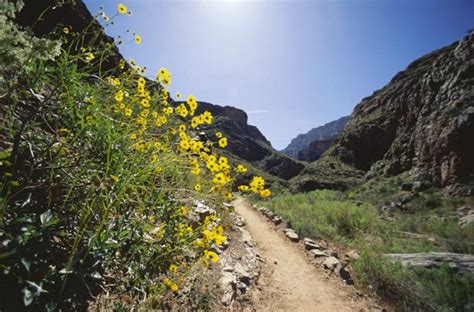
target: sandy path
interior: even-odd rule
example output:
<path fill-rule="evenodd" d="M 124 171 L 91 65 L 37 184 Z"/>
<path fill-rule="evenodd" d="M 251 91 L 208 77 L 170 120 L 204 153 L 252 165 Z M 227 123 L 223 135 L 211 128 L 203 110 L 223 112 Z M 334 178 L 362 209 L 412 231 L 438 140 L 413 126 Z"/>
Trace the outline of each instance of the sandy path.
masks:
<path fill-rule="evenodd" d="M 262 287 L 262 291 L 258 295 L 257 302 L 256 311 L 344 311 L 370 311 L 370 303 L 356 295 L 354 289 L 348 286 L 344 286 L 341 281 L 330 278 L 309 263 L 303 251 L 295 244 L 286 239 L 283 234 L 276 231 L 259 213 L 252 209 L 247 201 L 241 198 L 234 201 L 235 211 L 246 220 L 246 226 L 258 248 L 261 256 L 266 260 L 259 283 Z"/>

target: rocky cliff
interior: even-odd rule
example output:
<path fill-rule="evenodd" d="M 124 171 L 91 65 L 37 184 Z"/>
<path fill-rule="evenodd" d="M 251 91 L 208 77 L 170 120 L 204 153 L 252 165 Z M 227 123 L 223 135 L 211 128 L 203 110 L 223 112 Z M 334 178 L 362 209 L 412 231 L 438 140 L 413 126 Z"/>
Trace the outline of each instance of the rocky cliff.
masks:
<path fill-rule="evenodd" d="M 311 129 L 310 131 L 304 134 L 300 134 L 290 142 L 290 143 L 286 148 L 282 150 L 283 153 L 291 157 L 307 161 L 314 161 L 326 150 L 323 146 L 331 146 L 323 143 L 316 143 L 313 145 L 314 151 L 310 146 L 313 142 L 320 141 L 332 141 L 344 128 L 350 117 L 349 116 L 345 116 L 333 121 L 327 123 L 322 126 Z M 299 151 L 302 151 L 301 158 L 299 156 Z M 308 156 L 312 154 L 312 158 Z M 322 147 L 324 150 L 320 150 Z"/>
<path fill-rule="evenodd" d="M 216 118 L 211 127 L 205 130 L 210 136 L 217 131 L 221 131 L 225 136 L 229 138 L 229 143 L 226 149 L 239 160 L 243 160 L 255 167 L 267 173 L 287 181 L 299 174 L 304 167 L 303 164 L 275 150 L 271 144 L 259 130 L 256 126 L 248 125 L 248 115 L 242 110 L 228 106 L 224 107 L 204 102 L 199 102 L 197 114 L 204 111 L 210 111 Z"/>
<path fill-rule="evenodd" d="M 472 144 L 474 136 L 474 34 L 472 31 L 468 36 L 457 42 L 424 56 L 410 64 L 404 71 L 400 72 L 384 87 L 361 101 L 355 108 L 348 123 L 333 145 L 320 161 L 325 163 L 329 159 L 354 168 L 356 175 L 365 172 L 366 178 L 379 175 L 396 175 L 406 172 L 416 181 L 427 187 L 431 185 L 444 188 L 449 194 L 472 194 L 474 159 L 474 145 Z"/>
<path fill-rule="evenodd" d="M 320 158 L 324 152 L 330 148 L 333 145 L 335 137 L 327 140 L 316 140 L 310 143 L 308 147 L 300 150 L 297 157 L 298 159 L 303 161 L 312 162 Z"/>

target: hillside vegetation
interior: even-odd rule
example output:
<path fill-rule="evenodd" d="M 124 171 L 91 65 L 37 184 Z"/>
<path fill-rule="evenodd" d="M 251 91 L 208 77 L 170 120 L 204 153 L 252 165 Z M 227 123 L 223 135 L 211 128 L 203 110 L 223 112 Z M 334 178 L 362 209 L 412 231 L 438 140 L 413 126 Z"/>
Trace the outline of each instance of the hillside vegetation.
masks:
<path fill-rule="evenodd" d="M 216 251 L 225 241 L 222 202 L 232 199 L 234 190 L 250 191 L 264 197 L 271 195 L 262 177 L 249 177 L 234 184 L 237 177 L 248 170 L 241 164 L 233 164 L 219 152 L 228 145 L 227 138 L 217 130 L 208 137 L 198 136 L 199 131 L 212 123 L 213 115 L 207 111 L 197 114 L 198 103 L 192 95 L 180 104 L 174 106 L 166 87 L 171 83 L 171 75 L 165 67 L 160 70 L 153 81 L 142 78 L 145 68 L 122 60 L 112 67 L 102 66 L 116 46 L 103 40 L 103 28 L 126 17 L 129 11 L 122 3 L 110 16 L 101 11 L 81 33 L 68 25 L 58 25 L 44 38 L 38 38 L 15 24 L 14 19 L 23 4 L 0 1 L 0 8 L 0 158 L 0 176 L 2 180 L 0 198 L 0 267 L 2 271 L 0 310 L 84 310 L 102 292 L 112 296 L 115 309 L 126 302 L 129 307 L 137 304 L 155 308 L 189 284 L 198 283 L 195 279 L 199 272 L 220 259 Z M 203 218 L 196 217 L 192 210 L 198 201 L 214 207 L 216 211 Z M 122 39 L 130 44 L 141 44 L 141 36 L 130 33 Z M 200 305 L 199 296 L 188 291 L 187 301 Z M 54 8 L 77 5 L 63 3 Z"/>

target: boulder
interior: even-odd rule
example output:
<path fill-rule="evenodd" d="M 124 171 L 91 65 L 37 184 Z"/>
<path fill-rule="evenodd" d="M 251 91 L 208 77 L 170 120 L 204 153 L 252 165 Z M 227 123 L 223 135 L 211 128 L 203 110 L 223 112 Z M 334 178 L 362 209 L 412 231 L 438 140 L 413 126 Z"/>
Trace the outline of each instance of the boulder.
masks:
<path fill-rule="evenodd" d="M 328 257 L 323 263 L 323 267 L 329 270 L 334 271 L 336 269 L 340 262 L 337 258 L 333 257 Z"/>
<path fill-rule="evenodd" d="M 315 258 L 322 257 L 329 257 L 330 255 L 323 251 L 317 249 L 313 249 L 309 251 L 309 254 L 315 257 Z"/>
<path fill-rule="evenodd" d="M 346 265 L 344 265 L 340 267 L 339 271 L 339 275 L 344 282 L 348 285 L 353 285 L 354 283 L 351 277 L 350 271 L 348 270 L 348 266 Z"/>
<path fill-rule="evenodd" d="M 200 220 L 204 220 L 205 218 L 206 217 L 212 214 L 214 214 L 216 213 L 214 209 L 213 209 L 201 202 L 197 202 L 196 205 L 193 210 L 194 214 L 196 214 L 199 216 Z"/>
<path fill-rule="evenodd" d="M 291 241 L 296 242 L 300 241 L 299 240 L 299 238 L 298 234 L 291 229 L 285 229 L 285 233 L 286 237 L 288 237 Z"/>
<path fill-rule="evenodd" d="M 234 272 L 236 275 L 239 281 L 249 286 L 251 278 L 251 274 L 248 271 L 242 264 L 238 263 L 237 262 L 234 268 Z"/>
<path fill-rule="evenodd" d="M 468 226 L 469 225 L 474 224 L 474 209 L 470 206 L 464 206 L 458 209 L 457 210 L 458 215 L 459 219 L 458 222 L 459 226 L 463 228 Z"/>
<path fill-rule="evenodd" d="M 384 255 L 394 262 L 401 262 L 402 265 L 407 266 L 423 267 L 428 268 L 439 267 L 443 263 L 447 263 L 452 268 L 458 270 L 463 273 L 471 279 L 471 281 L 474 281 L 474 255 L 442 252 L 429 252 L 425 253 L 399 254 L 386 254 Z"/>
<path fill-rule="evenodd" d="M 236 279 L 234 275 L 231 271 L 223 271 L 221 279 L 219 281 L 220 287 L 225 290 L 230 287 L 232 288 L 236 283 Z"/>
<path fill-rule="evenodd" d="M 345 255 L 348 260 L 356 260 L 360 258 L 360 256 L 358 252 L 356 251 L 358 250 L 352 250 L 348 251 Z"/>
<path fill-rule="evenodd" d="M 306 250 L 321 249 L 322 249 L 320 245 L 319 245 L 314 241 L 308 238 L 304 238 L 304 247 Z"/>
<path fill-rule="evenodd" d="M 273 224 L 278 225 L 282 223 L 282 218 L 278 216 L 274 216 L 272 220 Z"/>

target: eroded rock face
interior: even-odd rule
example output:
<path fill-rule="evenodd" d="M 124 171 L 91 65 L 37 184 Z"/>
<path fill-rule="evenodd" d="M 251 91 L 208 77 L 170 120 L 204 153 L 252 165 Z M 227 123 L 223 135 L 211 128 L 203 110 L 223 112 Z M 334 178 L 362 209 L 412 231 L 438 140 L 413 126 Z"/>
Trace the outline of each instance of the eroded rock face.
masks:
<path fill-rule="evenodd" d="M 316 140 L 310 143 L 310 144 L 307 148 L 303 149 L 298 152 L 298 159 L 303 161 L 312 162 L 320 158 L 322 154 L 332 146 L 335 138 L 332 138 L 328 140 Z"/>
<path fill-rule="evenodd" d="M 474 157 L 474 145 L 470 143 L 474 137 L 474 32 L 462 40 L 451 45 L 433 52 L 415 61 L 405 70 L 397 74 L 388 85 L 363 100 L 354 110 L 343 132 L 338 136 L 334 145 L 328 152 L 329 156 L 334 156 L 358 169 L 368 172 L 375 163 L 378 167 L 377 174 L 394 175 L 409 171 L 414 179 L 436 186 L 445 188 L 448 192 L 468 194 L 472 192 Z"/>

